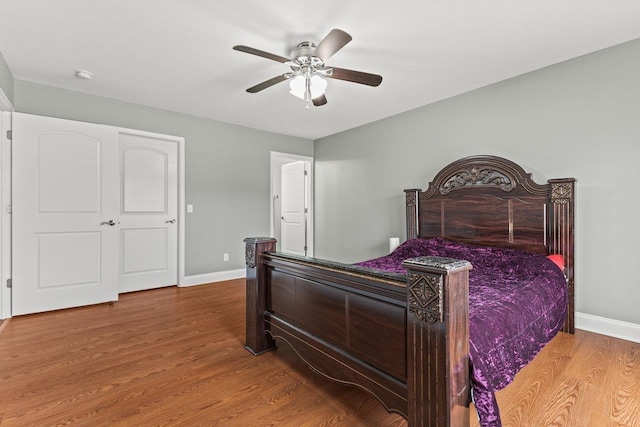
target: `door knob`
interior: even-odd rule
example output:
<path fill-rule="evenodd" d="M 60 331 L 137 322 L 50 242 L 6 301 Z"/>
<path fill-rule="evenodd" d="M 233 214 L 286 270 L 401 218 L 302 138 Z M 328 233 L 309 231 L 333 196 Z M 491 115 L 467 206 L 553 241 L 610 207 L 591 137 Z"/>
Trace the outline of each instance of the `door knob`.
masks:
<path fill-rule="evenodd" d="M 170 223 L 172 224 L 176 222 L 176 219 L 173 219 L 165 221 L 166 223 Z"/>
<path fill-rule="evenodd" d="M 116 222 L 113 220 L 108 220 L 110 221 L 102 222 L 101 221 L 100 225 L 107 225 L 112 226 L 116 225 Z"/>

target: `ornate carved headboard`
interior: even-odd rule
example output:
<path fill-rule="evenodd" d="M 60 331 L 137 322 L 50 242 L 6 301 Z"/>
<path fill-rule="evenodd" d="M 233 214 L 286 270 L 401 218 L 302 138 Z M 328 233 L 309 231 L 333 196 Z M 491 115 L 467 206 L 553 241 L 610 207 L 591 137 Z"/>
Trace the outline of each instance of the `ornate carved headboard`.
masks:
<path fill-rule="evenodd" d="M 419 237 L 423 238 L 439 236 L 454 240 L 483 245 L 508 247 L 545 254 L 562 254 L 565 261 L 565 273 L 569 280 L 570 318 L 564 329 L 573 328 L 574 240 L 574 216 L 575 178 L 550 179 L 546 184 L 539 184 L 533 181 L 531 175 L 518 165 L 506 159 L 494 156 L 472 156 L 455 161 L 438 172 L 426 190 L 414 189 L 405 190 L 407 218 L 407 239 Z"/>

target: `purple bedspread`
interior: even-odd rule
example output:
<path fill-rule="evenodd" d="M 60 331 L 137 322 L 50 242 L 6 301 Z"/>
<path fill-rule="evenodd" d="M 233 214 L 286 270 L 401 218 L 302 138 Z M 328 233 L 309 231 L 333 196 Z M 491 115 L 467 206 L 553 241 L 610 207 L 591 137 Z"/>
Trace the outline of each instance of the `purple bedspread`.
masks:
<path fill-rule="evenodd" d="M 528 363 L 562 328 L 566 314 L 567 294 L 565 277 L 559 268 L 545 256 L 508 249 L 475 246 L 452 242 L 441 238 L 413 239 L 401 245 L 391 255 L 355 264 L 366 268 L 403 273 L 407 271 L 401 267 L 402 260 L 427 255 L 464 259 L 472 263 L 473 267 L 469 275 L 469 318 L 471 377 L 475 405 L 482 427 L 502 426 L 494 392 L 507 386 L 514 378 L 517 372 Z"/>

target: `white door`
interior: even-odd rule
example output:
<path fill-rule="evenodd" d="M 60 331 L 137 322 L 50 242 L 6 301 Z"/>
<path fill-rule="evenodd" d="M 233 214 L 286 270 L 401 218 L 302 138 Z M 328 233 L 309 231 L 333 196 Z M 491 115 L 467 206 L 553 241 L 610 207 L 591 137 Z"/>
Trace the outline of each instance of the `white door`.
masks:
<path fill-rule="evenodd" d="M 306 256 L 306 200 L 305 187 L 306 173 L 304 160 L 283 165 L 281 171 L 281 218 L 282 222 L 281 233 L 281 251 L 285 253 Z"/>
<path fill-rule="evenodd" d="M 14 315 L 45 311 L 117 300 L 118 207 L 117 140 L 117 130 L 107 126 L 13 113 L 12 184 L 13 209 L 12 222 L 13 285 L 12 310 Z"/>
<path fill-rule="evenodd" d="M 177 189 L 178 159 L 178 142 L 142 133 L 131 133 L 121 132 L 119 139 L 120 153 L 120 257 L 119 292 L 128 292 L 173 285 L 177 284 L 178 193 Z"/>

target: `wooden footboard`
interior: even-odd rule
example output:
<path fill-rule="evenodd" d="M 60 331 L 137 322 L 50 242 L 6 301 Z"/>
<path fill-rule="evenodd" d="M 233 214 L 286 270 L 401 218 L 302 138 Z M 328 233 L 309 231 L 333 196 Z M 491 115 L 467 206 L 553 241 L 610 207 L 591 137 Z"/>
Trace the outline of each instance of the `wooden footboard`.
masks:
<path fill-rule="evenodd" d="M 317 260 L 274 254 L 275 240 L 270 238 L 247 238 L 246 242 L 247 274 L 247 319 L 246 348 L 256 355 L 275 348 L 276 341 L 286 342 L 315 371 L 333 380 L 359 387 L 371 393 L 391 412 L 396 412 L 407 418 L 409 426 L 456 426 L 469 424 L 469 393 L 468 272 L 472 266 L 466 261 L 429 257 L 406 261 L 407 275 L 387 274 L 373 274 L 357 267 Z"/>

